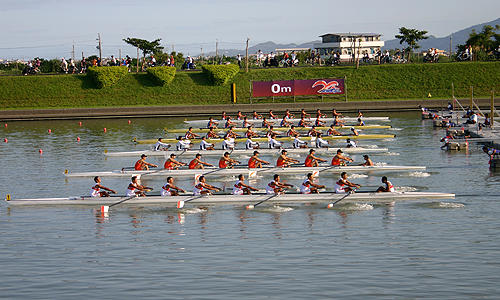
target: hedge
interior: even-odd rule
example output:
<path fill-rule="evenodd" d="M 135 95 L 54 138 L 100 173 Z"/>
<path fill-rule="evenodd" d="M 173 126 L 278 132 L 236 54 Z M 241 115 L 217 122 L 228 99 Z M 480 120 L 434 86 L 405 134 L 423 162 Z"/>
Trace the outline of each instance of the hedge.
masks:
<path fill-rule="evenodd" d="M 89 67 L 87 70 L 87 74 L 92 78 L 96 85 L 100 89 L 111 86 L 120 80 L 120 79 L 128 74 L 128 69 L 126 66 L 122 66 L 118 67 L 114 66 L 115 67 Z"/>
<path fill-rule="evenodd" d="M 232 64 L 227 65 L 202 65 L 203 73 L 213 82 L 214 86 L 220 86 L 224 85 L 231 79 L 239 72 L 239 66 Z"/>
<path fill-rule="evenodd" d="M 174 78 L 176 73 L 176 68 L 174 67 L 163 66 L 161 67 L 151 67 L 147 69 L 147 73 L 151 80 L 158 85 L 163 86 L 173 81 Z"/>

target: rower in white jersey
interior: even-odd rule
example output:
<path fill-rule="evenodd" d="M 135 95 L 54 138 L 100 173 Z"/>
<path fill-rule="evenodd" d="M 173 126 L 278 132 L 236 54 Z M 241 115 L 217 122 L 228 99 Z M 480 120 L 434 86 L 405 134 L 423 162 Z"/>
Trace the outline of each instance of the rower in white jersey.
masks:
<path fill-rule="evenodd" d="M 386 176 L 383 176 L 381 180 L 385 185 L 386 186 L 380 186 L 377 190 L 378 193 L 383 192 L 395 192 L 395 189 L 392 183 L 389 181 L 388 180 Z"/>
<path fill-rule="evenodd" d="M 280 178 L 279 174 L 275 174 L 274 176 L 274 180 L 269 183 L 266 188 L 266 194 L 280 194 L 284 193 L 284 189 L 287 189 L 293 187 L 293 185 L 280 182 Z"/>
<path fill-rule="evenodd" d="M 127 188 L 126 195 L 127 197 L 138 196 L 146 196 L 145 193 L 146 191 L 150 191 L 154 189 L 146 186 L 139 185 L 137 181 L 137 176 L 133 176 Z"/>
<path fill-rule="evenodd" d="M 154 147 L 154 151 L 167 151 L 171 146 L 172 145 L 168 144 L 162 142 L 162 138 L 158 138 L 158 140 Z"/>
<path fill-rule="evenodd" d="M 325 186 L 323 185 L 318 185 L 313 183 L 313 175 L 312 173 L 308 173 L 307 175 L 307 179 L 303 182 L 300 188 L 300 193 L 303 194 L 319 193 L 318 188 L 325 188 Z"/>
<path fill-rule="evenodd" d="M 115 193 L 117 192 L 113 190 L 103 186 L 100 184 L 101 180 L 97 175 L 94 179 L 95 183 L 92 187 L 91 190 L 91 197 L 110 197 L 109 193 L 107 191 L 112 192 L 110 193 Z M 107 190 L 105 191 L 101 191 L 101 189 Z"/>
<path fill-rule="evenodd" d="M 179 196 L 179 192 L 181 192 L 185 193 L 186 191 L 180 188 L 176 187 L 173 183 L 173 179 L 172 177 L 168 177 L 166 183 L 162 186 L 161 195 L 162 196 Z"/>
<path fill-rule="evenodd" d="M 341 173 L 341 178 L 337 181 L 335 183 L 335 193 L 346 193 L 354 191 L 354 188 L 360 188 L 361 186 L 360 184 L 356 184 L 351 182 L 347 180 L 347 175 L 346 171 Z"/>
<path fill-rule="evenodd" d="M 250 195 L 251 193 L 251 191 L 258 191 L 258 189 L 246 184 L 243 182 L 244 180 L 245 179 L 243 174 L 241 174 L 238 176 L 238 180 L 234 185 L 232 194 L 235 195 L 243 195 L 244 193 Z"/>

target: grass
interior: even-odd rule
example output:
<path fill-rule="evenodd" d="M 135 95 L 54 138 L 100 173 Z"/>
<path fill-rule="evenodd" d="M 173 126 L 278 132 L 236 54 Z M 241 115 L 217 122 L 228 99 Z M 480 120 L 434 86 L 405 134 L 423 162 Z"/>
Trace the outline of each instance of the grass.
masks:
<path fill-rule="evenodd" d="M 500 90 L 500 62 L 456 63 L 389 65 L 373 65 L 361 66 L 358 70 L 351 66 L 343 67 L 312 67 L 280 69 L 252 69 L 248 74 L 241 70 L 230 83 L 236 83 L 238 103 L 249 103 L 250 91 L 250 81 L 259 81 L 305 79 L 347 78 L 346 82 L 349 101 L 416 99 L 426 99 L 429 93 L 436 99 L 446 99 L 451 97 L 451 84 L 455 83 L 455 97 L 466 98 L 470 96 L 470 86 L 474 86 L 474 97 L 490 97 L 490 90 Z M 153 106 L 210 104 L 222 104 L 230 102 L 230 85 L 215 87 L 201 72 L 178 72 L 172 82 L 165 86 L 157 86 L 144 74 L 130 74 L 110 88 L 97 89 L 91 79 L 85 75 L 4 76 L 0 76 L 0 109 L 69 108 L 96 107 Z M 281 99 L 277 101 L 293 101 L 289 99 Z"/>

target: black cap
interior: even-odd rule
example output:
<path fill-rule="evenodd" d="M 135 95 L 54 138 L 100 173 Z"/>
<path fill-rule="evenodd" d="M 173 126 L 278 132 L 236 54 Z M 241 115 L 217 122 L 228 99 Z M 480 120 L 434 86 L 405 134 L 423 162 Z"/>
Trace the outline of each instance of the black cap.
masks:
<path fill-rule="evenodd" d="M 141 158 L 143 157 L 147 157 L 147 155 L 143 154 L 142 153 Z"/>

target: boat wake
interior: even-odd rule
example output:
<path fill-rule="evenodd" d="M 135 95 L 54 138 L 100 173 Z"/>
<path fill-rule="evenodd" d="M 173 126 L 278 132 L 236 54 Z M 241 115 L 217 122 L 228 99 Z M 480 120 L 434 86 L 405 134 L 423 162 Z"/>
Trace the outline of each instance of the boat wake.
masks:
<path fill-rule="evenodd" d="M 385 156 L 393 156 L 400 155 L 400 153 L 394 152 L 384 152 L 386 153 L 381 153 L 376 155 Z"/>
<path fill-rule="evenodd" d="M 417 191 L 417 188 L 413 187 L 402 186 L 399 186 L 395 187 L 396 192 L 413 192 Z"/>
<path fill-rule="evenodd" d="M 350 174 L 349 177 L 353 179 L 366 178 L 370 177 L 366 174 L 359 174 L 353 173 L 355 174 Z"/>
<path fill-rule="evenodd" d="M 389 130 L 392 131 L 390 130 L 395 131 L 401 131 L 404 129 L 402 128 L 391 128 L 387 129 Z"/>
<path fill-rule="evenodd" d="M 419 205 L 421 206 L 433 209 L 452 209 L 461 208 L 465 207 L 465 205 L 461 203 L 441 202 L 431 202 L 429 203 L 423 203 Z"/>
<path fill-rule="evenodd" d="M 263 212 L 276 213 L 282 213 L 291 211 L 295 210 L 291 207 L 285 207 L 277 205 L 273 205 L 275 206 L 262 207 L 261 211 Z"/>
<path fill-rule="evenodd" d="M 364 211 L 373 210 L 374 208 L 372 204 L 364 203 L 347 203 L 345 204 L 338 204 L 332 207 L 334 208 L 331 209 L 346 211 Z"/>
<path fill-rule="evenodd" d="M 400 177 L 429 177 L 432 175 L 426 172 L 416 171 L 415 172 L 400 174 L 399 178 Z"/>

